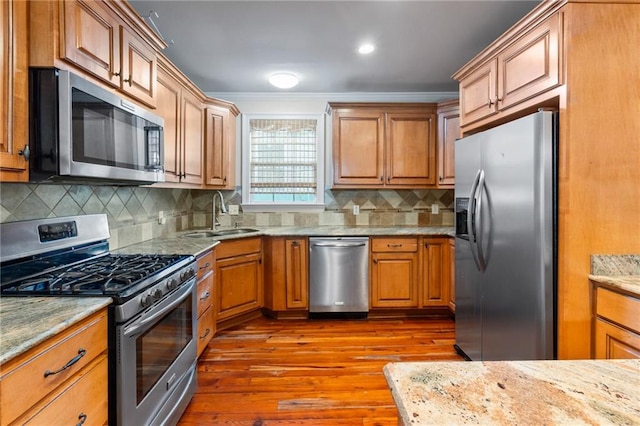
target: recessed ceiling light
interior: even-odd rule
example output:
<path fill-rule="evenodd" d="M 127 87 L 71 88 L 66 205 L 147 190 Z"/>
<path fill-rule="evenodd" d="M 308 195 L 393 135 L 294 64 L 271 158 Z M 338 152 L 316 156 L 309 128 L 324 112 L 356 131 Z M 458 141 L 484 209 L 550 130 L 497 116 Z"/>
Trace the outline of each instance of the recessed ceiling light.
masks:
<path fill-rule="evenodd" d="M 365 43 L 365 44 L 360 45 L 358 49 L 358 53 L 363 54 L 368 54 L 372 53 L 375 49 L 375 47 L 374 45 L 369 43 Z"/>
<path fill-rule="evenodd" d="M 278 88 L 285 89 L 291 88 L 297 85 L 299 81 L 295 75 L 291 73 L 277 73 L 269 76 L 269 82 L 273 85 Z"/>

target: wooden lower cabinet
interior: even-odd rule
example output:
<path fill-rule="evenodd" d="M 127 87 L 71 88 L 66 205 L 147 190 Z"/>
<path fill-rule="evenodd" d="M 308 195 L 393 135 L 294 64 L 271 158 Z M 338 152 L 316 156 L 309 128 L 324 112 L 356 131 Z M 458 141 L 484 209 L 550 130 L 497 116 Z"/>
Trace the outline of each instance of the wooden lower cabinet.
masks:
<path fill-rule="evenodd" d="M 619 292 L 612 288 L 606 288 L 596 285 L 594 292 L 595 307 L 594 316 L 594 334 L 593 357 L 597 359 L 619 359 L 640 358 L 640 314 L 640 296 Z"/>
<path fill-rule="evenodd" d="M 450 237 L 449 242 L 449 304 L 449 308 L 452 313 L 456 313 L 455 312 L 456 305 L 455 300 L 455 239 Z"/>
<path fill-rule="evenodd" d="M 418 239 L 413 237 L 409 238 L 390 238 L 371 238 L 370 286 L 370 308 L 419 308 L 419 266 Z"/>
<path fill-rule="evenodd" d="M 213 301 L 215 298 L 214 288 L 215 278 L 215 254 L 213 250 L 209 250 L 198 257 L 197 262 L 198 267 L 197 278 L 198 333 L 197 351 L 197 355 L 200 356 L 213 336 L 215 335 L 216 329 L 216 323 L 215 316 L 216 310 L 213 306 Z"/>
<path fill-rule="evenodd" d="M 262 308 L 264 303 L 262 252 L 261 238 L 249 238 L 222 242 L 216 249 L 216 280 L 217 322 L 225 320 Z"/>
<path fill-rule="evenodd" d="M 265 241 L 265 309 L 274 316 L 284 315 L 289 316 L 306 316 L 309 306 L 308 269 L 308 241 L 306 237 L 274 237 Z"/>
<path fill-rule="evenodd" d="M 422 245 L 422 307 L 448 307 L 450 300 L 449 294 L 450 288 L 450 238 L 423 238 Z"/>
<path fill-rule="evenodd" d="M 0 424 L 80 424 L 84 418 L 87 424 L 108 424 L 107 312 L 105 308 L 17 357 L 0 366 Z M 46 374 L 57 370 L 69 363 L 67 368 L 56 373 Z"/>

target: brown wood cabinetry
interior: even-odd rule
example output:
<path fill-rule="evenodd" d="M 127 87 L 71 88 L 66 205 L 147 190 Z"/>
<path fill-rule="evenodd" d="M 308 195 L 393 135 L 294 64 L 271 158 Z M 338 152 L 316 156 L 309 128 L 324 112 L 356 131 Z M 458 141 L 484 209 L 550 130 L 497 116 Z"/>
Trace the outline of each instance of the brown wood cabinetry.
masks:
<path fill-rule="evenodd" d="M 205 142 L 205 159 L 206 169 L 204 182 L 206 187 L 213 187 L 221 189 L 235 189 L 235 163 L 236 141 L 236 117 L 239 113 L 236 107 L 232 104 L 217 102 L 221 105 L 207 104 L 206 111 Z"/>
<path fill-rule="evenodd" d="M 403 238 L 399 237 L 373 237 L 371 241 L 370 286 L 370 305 L 371 309 L 380 308 L 419 308 L 419 267 L 418 238 L 414 237 Z"/>
<path fill-rule="evenodd" d="M 262 308 L 264 304 L 263 271 L 262 258 L 262 245 L 261 238 L 247 238 L 222 242 L 216 249 L 216 298 L 217 318 L 218 322 Z"/>
<path fill-rule="evenodd" d="M 596 286 L 594 292 L 595 307 L 594 316 L 594 334 L 593 357 L 597 359 L 617 359 L 640 358 L 640 301 L 640 297 L 636 295 L 626 294 L 605 288 Z"/>
<path fill-rule="evenodd" d="M 424 237 L 422 240 L 422 307 L 448 307 L 450 300 L 449 296 L 450 290 L 450 238 L 441 237 Z"/>
<path fill-rule="evenodd" d="M 372 188 L 387 187 L 407 188 L 432 186 L 436 184 L 437 165 L 436 156 L 436 109 L 434 104 L 356 104 L 332 103 L 333 147 L 333 186 L 339 188 L 368 187 Z"/>
<path fill-rule="evenodd" d="M 455 313 L 455 306 L 456 308 L 455 297 L 455 239 L 450 237 L 449 242 L 449 304 L 450 312 Z"/>
<path fill-rule="evenodd" d="M 197 262 L 198 269 L 197 276 L 197 302 L 198 310 L 197 314 L 198 320 L 198 331 L 197 356 L 200 356 L 216 332 L 216 315 L 217 311 L 213 304 L 215 297 L 214 289 L 215 277 L 215 254 L 214 250 L 209 250 L 198 257 Z"/>
<path fill-rule="evenodd" d="M 455 161 L 454 152 L 456 139 L 460 138 L 460 123 L 459 102 L 456 98 L 456 100 L 440 103 L 437 110 L 438 118 L 438 188 L 453 188 L 455 183 Z"/>
<path fill-rule="evenodd" d="M 628 237 L 640 233 L 640 185 L 640 146 L 637 142 L 640 131 L 637 108 L 640 82 L 633 70 L 640 70 L 640 57 L 637 53 L 640 42 L 640 5 L 636 2 L 590 2 L 561 0 L 542 3 L 484 50 L 453 76 L 460 81 L 461 124 L 464 135 L 492 127 L 527 114 L 543 106 L 559 109 L 558 186 L 557 343 L 559 359 L 583 359 L 591 356 L 593 346 L 591 292 L 587 277 L 590 272 L 590 255 L 597 253 L 640 253 L 640 239 Z M 476 92 L 471 85 L 492 61 L 497 61 L 496 78 L 486 77 L 493 83 L 479 84 Z M 499 96 L 497 112 L 488 106 L 490 97 L 495 102 Z M 476 110 L 491 111 L 488 116 L 476 115 Z M 601 111 L 609 112 L 604 120 Z"/>
<path fill-rule="evenodd" d="M 534 27 L 518 34 L 498 52 L 469 67 L 465 67 L 464 72 L 459 72 L 453 77 L 460 80 L 460 102 L 461 124 L 466 131 L 471 124 L 508 109 L 559 85 L 561 81 L 561 70 L 560 66 L 561 48 L 559 33 L 560 25 L 559 14 L 555 13 Z"/>
<path fill-rule="evenodd" d="M 156 106 L 157 52 L 167 46 L 125 2 L 70 0 L 61 2 L 41 1 L 30 3 L 30 27 L 38 29 L 30 31 L 30 66 L 45 66 L 84 72 L 100 80 L 107 86 L 119 91 L 136 100 L 152 107 Z"/>
<path fill-rule="evenodd" d="M 309 307 L 308 270 L 308 239 L 303 237 L 274 237 L 265 240 L 265 307 L 271 315 L 278 317 L 282 316 L 293 317 L 305 317 Z"/>
<path fill-rule="evenodd" d="M 103 310 L 75 324 L 61 333 L 2 365 L 0 376 L 0 424 L 77 424 L 86 416 L 87 424 L 107 424 L 108 418 L 107 397 L 108 393 L 107 378 L 107 310 Z M 45 371 L 55 371 L 77 357 L 77 361 L 59 373 L 46 375 Z"/>
<path fill-rule="evenodd" d="M 204 106 L 202 102 L 180 78 L 181 74 L 169 63 L 161 60 L 158 75 L 158 108 L 156 113 L 164 119 L 165 159 L 165 180 L 169 183 L 176 183 L 191 184 L 198 187 L 203 184 L 204 172 L 204 163 L 203 159 L 204 147 Z"/>
<path fill-rule="evenodd" d="M 2 50 L 0 58 L 0 66 L 1 80 L 0 93 L 2 101 L 0 105 L 0 182 L 22 182 L 28 180 L 28 162 L 23 154 L 28 142 L 28 52 L 27 33 L 24 29 L 27 25 L 27 13 L 28 3 L 23 1 L 2 1 L 0 5 L 0 46 Z"/>

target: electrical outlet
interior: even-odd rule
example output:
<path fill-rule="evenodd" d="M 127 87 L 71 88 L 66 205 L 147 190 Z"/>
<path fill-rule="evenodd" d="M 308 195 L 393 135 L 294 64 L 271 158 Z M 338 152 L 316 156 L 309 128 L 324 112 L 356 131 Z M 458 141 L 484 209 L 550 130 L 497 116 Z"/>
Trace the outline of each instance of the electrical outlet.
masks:
<path fill-rule="evenodd" d="M 439 214 L 439 205 L 437 204 L 432 204 L 431 207 L 431 213 L 434 214 Z"/>
<path fill-rule="evenodd" d="M 166 218 L 163 211 L 159 211 L 158 214 L 158 224 L 165 224 L 166 222 Z"/>
<path fill-rule="evenodd" d="M 360 211 L 359 205 L 353 205 L 353 214 L 355 215 L 359 215 Z"/>
<path fill-rule="evenodd" d="M 239 205 L 229 205 L 228 207 L 228 211 L 230 215 L 239 215 Z"/>

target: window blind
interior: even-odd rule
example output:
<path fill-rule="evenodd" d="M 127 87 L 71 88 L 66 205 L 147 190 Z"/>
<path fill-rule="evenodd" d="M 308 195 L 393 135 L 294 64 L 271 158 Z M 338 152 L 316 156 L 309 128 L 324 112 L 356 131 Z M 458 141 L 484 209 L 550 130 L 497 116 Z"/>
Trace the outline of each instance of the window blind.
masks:
<path fill-rule="evenodd" d="M 315 202 L 317 187 L 317 133 L 318 119 L 249 119 L 250 161 L 250 196 L 252 202 Z"/>

